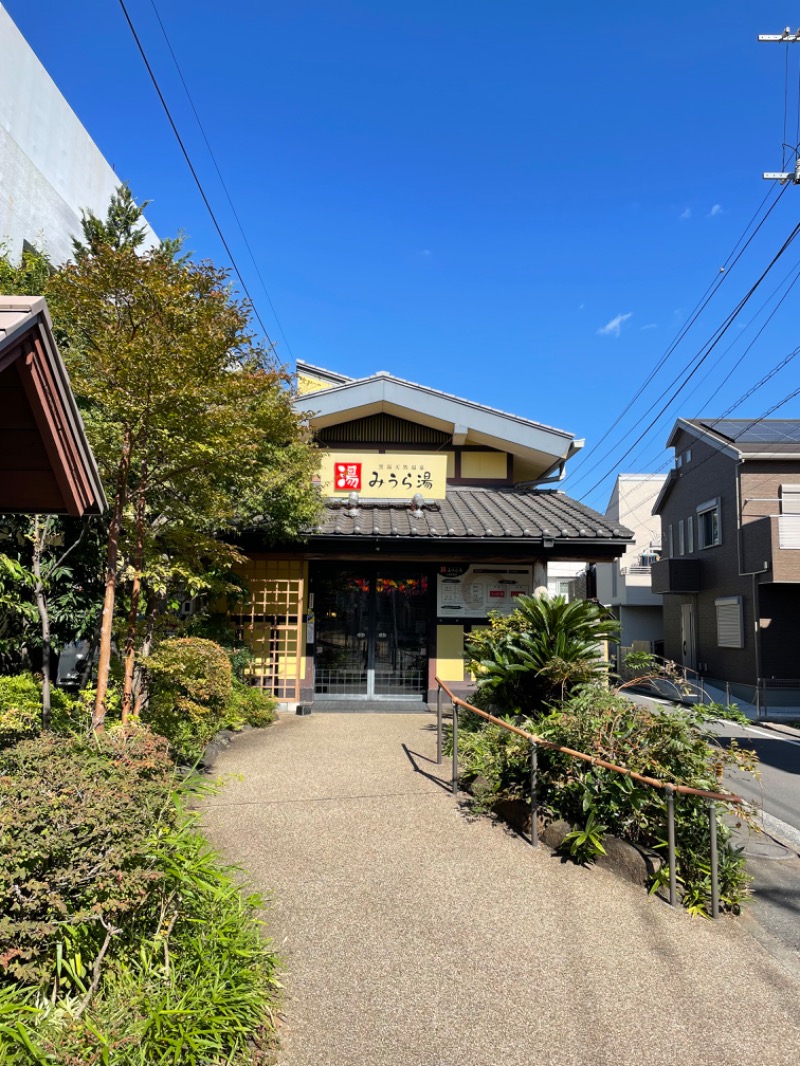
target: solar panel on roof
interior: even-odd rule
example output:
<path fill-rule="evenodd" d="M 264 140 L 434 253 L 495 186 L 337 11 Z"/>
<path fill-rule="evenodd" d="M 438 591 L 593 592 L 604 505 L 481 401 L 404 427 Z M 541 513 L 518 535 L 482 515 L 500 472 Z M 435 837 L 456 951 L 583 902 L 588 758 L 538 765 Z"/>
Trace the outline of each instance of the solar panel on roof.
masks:
<path fill-rule="evenodd" d="M 763 443 L 767 444 L 790 443 L 800 443 L 800 420 L 767 420 L 757 421 L 742 419 L 725 420 L 706 420 L 705 426 L 733 441 L 740 443 Z"/>

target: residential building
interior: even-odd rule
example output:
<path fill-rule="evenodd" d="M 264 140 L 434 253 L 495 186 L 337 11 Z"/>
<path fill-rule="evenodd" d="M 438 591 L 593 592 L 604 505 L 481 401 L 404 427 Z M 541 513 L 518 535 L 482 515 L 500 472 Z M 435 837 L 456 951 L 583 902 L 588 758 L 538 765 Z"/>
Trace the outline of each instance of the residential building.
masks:
<path fill-rule="evenodd" d="M 623 552 L 631 533 L 556 490 L 567 461 L 582 445 L 572 434 L 381 372 L 356 380 L 302 363 L 298 365 L 299 407 L 307 412 L 320 452 L 321 520 L 303 543 L 271 547 L 255 532 L 240 543 L 249 560 L 243 570 L 252 598 L 235 620 L 255 656 L 252 680 L 278 697 L 287 706 L 333 700 L 432 700 L 438 676 L 465 694 L 470 684 L 464 661 L 465 640 L 473 628 L 486 626 L 489 611 L 510 612 L 519 596 L 547 586 L 549 561 L 611 561 Z"/>
<path fill-rule="evenodd" d="M 800 577 L 800 421 L 788 420 L 678 419 L 667 443 L 675 451 L 675 464 L 656 501 L 653 513 L 661 517 L 663 557 L 653 568 L 653 589 L 664 596 L 665 655 L 708 677 L 756 686 L 760 679 L 768 686 L 800 677 L 798 662 L 800 631 L 797 606 Z"/>
<path fill-rule="evenodd" d="M 587 567 L 586 560 L 577 560 L 575 561 L 554 561 L 548 562 L 547 573 L 547 590 L 549 596 L 563 596 L 570 601 L 577 598 L 583 598 L 579 591 L 582 587 L 582 579 Z"/>
<path fill-rule="evenodd" d="M 598 564 L 595 569 L 597 599 L 611 610 L 620 622 L 620 646 L 661 653 L 663 640 L 662 597 L 653 591 L 651 581 L 651 568 L 661 555 L 661 539 L 660 520 L 652 515 L 652 508 L 666 479 L 664 474 L 622 474 L 617 477 L 605 514 L 607 520 L 615 525 L 623 524 L 632 530 L 634 536 L 621 558 L 612 563 Z"/>
<path fill-rule="evenodd" d="M 0 198 L 0 248 L 16 263 L 26 245 L 42 249 L 56 266 L 66 261 L 72 254 L 72 238 L 80 236 L 82 211 L 89 209 L 104 218 L 111 197 L 121 182 L 7 13 L 0 4 Z M 147 243 L 156 243 L 156 237 L 147 226 Z"/>

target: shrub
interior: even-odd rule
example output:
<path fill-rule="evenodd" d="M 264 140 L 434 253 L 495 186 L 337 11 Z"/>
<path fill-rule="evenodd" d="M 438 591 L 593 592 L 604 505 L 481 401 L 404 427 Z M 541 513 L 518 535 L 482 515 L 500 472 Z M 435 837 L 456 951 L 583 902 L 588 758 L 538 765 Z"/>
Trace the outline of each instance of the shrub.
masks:
<path fill-rule="evenodd" d="M 223 726 L 232 694 L 232 673 L 230 660 L 224 650 L 214 642 L 200 638 L 189 637 L 164 640 L 147 661 L 150 697 L 142 718 L 158 733 L 168 739 L 178 757 L 187 761 L 197 760 L 208 742 Z"/>
<path fill-rule="evenodd" d="M 477 698 L 480 705 L 493 707 L 504 713 L 542 714 L 552 700 L 564 697 L 580 685 L 604 676 L 609 666 L 600 656 L 600 644 L 618 637 L 618 623 L 600 604 L 584 600 L 566 601 L 564 597 L 520 596 L 514 613 L 506 617 L 492 616 L 488 628 L 472 634 L 467 645 L 468 665 L 477 683 Z"/>
<path fill-rule="evenodd" d="M 42 705 L 41 681 L 32 674 L 21 674 L 10 676 L 0 676 L 0 749 L 10 746 L 21 740 L 37 736 L 41 731 Z M 51 727 L 54 732 L 64 733 L 80 729 L 85 721 L 75 698 L 52 685 L 51 690 L 51 702 L 52 712 Z"/>
<path fill-rule="evenodd" d="M 723 749 L 704 728 L 704 723 L 717 709 L 638 705 L 599 686 L 585 686 L 546 717 L 521 723 L 531 732 L 556 744 L 593 755 L 651 777 L 709 791 L 719 791 L 722 773 L 728 766 L 753 771 L 756 756 L 734 744 Z M 568 840 L 582 862 L 597 852 L 598 827 L 632 843 L 658 849 L 666 848 L 666 800 L 663 792 L 611 771 L 543 747 L 539 749 L 538 800 L 547 817 L 562 818 L 580 828 Z M 489 724 L 460 732 L 459 751 L 465 778 L 480 778 L 481 804 L 485 809 L 500 798 L 522 798 L 528 796 L 530 768 L 528 741 L 497 726 Z M 703 798 L 680 795 L 675 800 L 677 873 L 684 890 L 684 904 L 695 912 L 704 911 L 710 894 L 708 808 Z M 738 808 L 717 804 L 717 826 L 720 863 L 720 899 L 728 908 L 739 906 L 747 892 L 744 856 L 731 844 L 731 831 L 723 818 L 729 811 L 742 818 Z"/>
<path fill-rule="evenodd" d="M 36 984 L 53 983 L 57 958 L 92 957 L 105 939 L 104 925 L 119 923 L 124 915 L 142 904 L 158 875 L 152 868 L 148 838 L 168 798 L 173 772 L 164 741 L 147 732 L 112 730 L 99 737 L 56 737 L 51 734 L 25 740 L 0 754 L 0 897 L 6 902 L 0 922 L 0 984 L 4 977 Z"/>
<path fill-rule="evenodd" d="M 232 690 L 225 716 L 225 725 L 234 729 L 241 729 L 243 725 L 258 727 L 266 726 L 275 720 L 276 714 L 276 701 L 272 696 L 257 688 L 234 679 L 232 686 Z"/>
<path fill-rule="evenodd" d="M 275 960 L 256 917 L 261 899 L 241 893 L 234 870 L 222 864 L 197 830 L 197 817 L 183 811 L 182 796 L 189 784 L 170 794 L 173 779 L 163 740 L 142 731 L 104 735 L 97 745 L 46 738 L 24 742 L 3 757 L 2 773 L 14 772 L 20 785 L 3 776 L 2 787 L 17 792 L 2 795 L 1 813 L 13 798 L 24 812 L 19 827 L 7 818 L 0 829 L 4 864 L 24 871 L 4 873 L 3 898 L 14 900 L 12 919 L 3 919 L 0 976 L 0 1062 L 12 1064 L 57 1063 L 70 1066 L 91 1062 L 128 1066 L 170 1062 L 194 1066 L 264 1064 L 273 1042 L 272 1007 L 278 987 Z M 19 945 L 36 947 L 35 957 L 23 957 Z M 56 828 L 48 845 L 46 825 L 55 818 Z M 56 788 L 64 777 L 74 780 L 74 787 Z"/>

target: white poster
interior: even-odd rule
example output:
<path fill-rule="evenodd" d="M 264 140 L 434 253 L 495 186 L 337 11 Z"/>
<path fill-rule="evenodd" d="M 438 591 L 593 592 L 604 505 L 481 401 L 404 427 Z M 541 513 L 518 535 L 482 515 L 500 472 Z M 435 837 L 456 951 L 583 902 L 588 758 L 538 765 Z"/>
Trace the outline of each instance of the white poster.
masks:
<path fill-rule="evenodd" d="M 440 566 L 437 578 L 437 615 L 443 619 L 448 617 L 470 619 L 486 618 L 490 611 L 507 614 L 514 610 L 517 598 L 522 595 L 530 595 L 532 591 L 532 566 L 518 566 L 453 564 Z"/>

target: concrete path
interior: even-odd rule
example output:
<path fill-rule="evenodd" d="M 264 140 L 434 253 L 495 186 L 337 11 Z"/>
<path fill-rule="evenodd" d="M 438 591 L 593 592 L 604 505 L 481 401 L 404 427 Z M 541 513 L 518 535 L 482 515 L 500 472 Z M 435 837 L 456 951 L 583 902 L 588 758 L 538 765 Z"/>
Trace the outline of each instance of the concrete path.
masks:
<path fill-rule="evenodd" d="M 427 715 L 313 715 L 282 718 L 273 728 L 241 736 L 220 758 L 218 771 L 230 776 L 222 793 L 205 804 L 204 822 L 214 843 L 249 872 L 256 887 L 275 894 L 267 922 L 287 966 L 280 1066 L 695 1066 L 795 1066 L 800 1059 L 800 985 L 731 919 L 713 923 L 688 917 L 607 873 L 564 865 L 545 848 L 535 850 L 497 824 L 468 818 L 437 779 L 434 718 Z"/>

